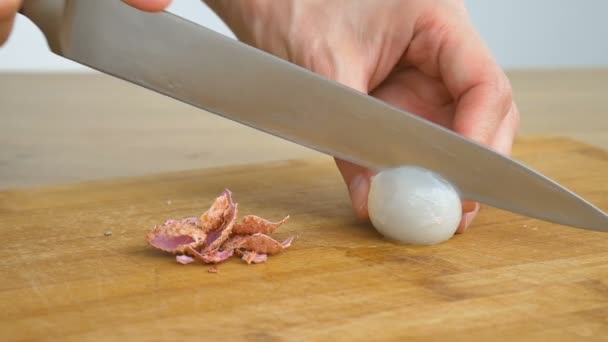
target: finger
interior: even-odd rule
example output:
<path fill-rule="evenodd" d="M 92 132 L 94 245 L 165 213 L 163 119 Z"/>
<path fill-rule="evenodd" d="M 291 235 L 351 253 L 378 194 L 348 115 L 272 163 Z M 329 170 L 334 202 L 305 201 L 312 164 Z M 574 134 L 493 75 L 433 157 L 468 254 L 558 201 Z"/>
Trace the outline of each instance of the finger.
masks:
<path fill-rule="evenodd" d="M 415 68 L 404 68 L 391 74 L 382 84 L 372 91 L 371 95 L 398 108 L 415 114 L 437 124 L 448 128 L 452 128 L 453 116 L 453 100 L 450 94 L 441 80 L 434 78 Z"/>
<path fill-rule="evenodd" d="M 0 0 L 0 45 L 5 43 L 11 33 L 14 22 L 15 15 L 19 9 L 21 4 L 21 0 Z"/>
<path fill-rule="evenodd" d="M 496 133 L 491 144 L 496 151 L 504 155 L 510 155 L 512 150 L 513 143 L 518 132 L 520 128 L 520 116 L 519 112 L 515 103 L 513 102 L 509 111 L 498 128 Z"/>
<path fill-rule="evenodd" d="M 495 137 L 502 122 L 509 112 L 508 106 L 504 101 L 511 103 L 510 98 L 510 91 L 507 86 L 501 85 L 504 81 L 481 81 L 484 82 L 475 85 L 463 92 L 459 100 L 457 101 L 453 124 L 453 130 L 458 133 L 495 149 Z"/>
<path fill-rule="evenodd" d="M 480 209 L 480 205 L 476 202 L 464 201 L 463 204 L 463 209 L 461 221 L 457 229 L 456 234 L 460 234 L 464 233 L 471 224 L 478 213 Z"/>
<path fill-rule="evenodd" d="M 520 121 L 519 113 L 515 103 L 513 103 L 509 112 L 500 125 L 491 144 L 496 150 L 496 151 L 505 155 L 510 155 L 511 153 L 513 142 L 518 131 L 519 131 Z M 472 223 L 480 209 L 479 203 L 470 201 L 463 201 L 462 209 L 463 211 L 463 215 L 460 224 L 456 233 L 460 234 L 465 232 Z"/>
<path fill-rule="evenodd" d="M 456 101 L 456 107 L 452 129 L 456 132 L 488 146 L 501 153 L 510 153 L 519 117 L 513 102 L 510 84 L 506 76 L 495 61 L 477 33 L 471 25 L 464 21 L 459 24 L 454 25 L 452 30 L 445 31 L 438 48 L 437 68 L 448 89 Z M 479 210 L 480 205 L 476 204 L 471 212 L 464 212 L 457 233 L 463 233 L 471 225 Z"/>
<path fill-rule="evenodd" d="M 369 217 L 367 205 L 368 203 L 368 196 L 371 184 L 371 179 L 375 173 L 370 170 L 352 163 L 336 158 L 335 161 L 338 168 L 347 186 L 351 200 L 353 209 L 356 215 L 360 219 L 366 219 Z"/>
<path fill-rule="evenodd" d="M 456 101 L 457 105 L 453 125 L 453 130 L 465 136 L 491 147 L 496 133 L 503 120 L 509 112 L 513 103 L 510 83 L 506 76 L 493 58 L 476 31 L 468 21 L 464 21 L 455 25 L 453 30 L 446 31 L 439 49 L 438 62 L 440 73 L 448 89 Z"/>
<path fill-rule="evenodd" d="M 163 10 L 167 8 L 170 4 L 172 0 L 121 0 L 125 3 L 131 6 L 144 11 L 151 12 L 158 12 Z"/>

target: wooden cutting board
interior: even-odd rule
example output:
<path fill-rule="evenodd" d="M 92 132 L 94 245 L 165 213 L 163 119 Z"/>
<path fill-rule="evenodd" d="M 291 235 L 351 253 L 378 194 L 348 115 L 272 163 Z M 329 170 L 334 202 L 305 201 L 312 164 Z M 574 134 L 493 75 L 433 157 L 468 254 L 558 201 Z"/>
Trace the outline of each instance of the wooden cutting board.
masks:
<path fill-rule="evenodd" d="M 103 181 L 41 189 L 0 192 L 0 270 L 0 340 L 45 339 L 74 340 L 126 339 L 261 340 L 302 339 L 306 340 L 401 339 L 414 340 L 543 340 L 601 339 L 608 336 L 608 235 L 551 224 L 484 207 L 471 230 L 443 244 L 425 248 L 385 242 L 368 223 L 355 221 L 350 208 L 347 192 L 330 158 L 319 160 L 286 162 L 186 172 L 139 178 Z M 264 264 L 248 265 L 235 258 L 219 266 L 219 274 L 207 273 L 209 267 L 202 264 L 178 265 L 172 257 L 148 247 L 143 236 L 152 227 L 167 219 L 201 214 L 225 187 L 232 189 L 242 215 L 253 213 L 275 220 L 291 214 L 291 220 L 274 235 L 278 237 L 297 236 L 291 248 Z M 608 206 L 608 153 L 570 140 L 560 139 L 530 139 L 516 143 L 515 157 L 542 171 L 606 210 Z"/>

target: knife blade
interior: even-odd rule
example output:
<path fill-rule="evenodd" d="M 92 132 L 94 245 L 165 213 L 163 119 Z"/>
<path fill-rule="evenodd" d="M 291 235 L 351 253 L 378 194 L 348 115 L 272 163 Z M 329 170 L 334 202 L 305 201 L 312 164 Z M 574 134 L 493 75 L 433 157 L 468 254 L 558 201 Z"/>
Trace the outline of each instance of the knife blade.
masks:
<path fill-rule="evenodd" d="M 568 226 L 604 232 L 608 231 L 608 215 L 591 203 L 542 174 L 511 158 L 506 157 L 449 130 L 262 51 L 227 37 L 169 12 L 147 13 L 134 9 L 117 0 L 30 0 L 25 2 L 23 13 L 42 30 L 52 51 L 60 56 L 207 111 L 281 138 L 375 170 L 406 165 L 415 165 L 435 171 L 456 186 L 462 197 L 519 214 Z"/>

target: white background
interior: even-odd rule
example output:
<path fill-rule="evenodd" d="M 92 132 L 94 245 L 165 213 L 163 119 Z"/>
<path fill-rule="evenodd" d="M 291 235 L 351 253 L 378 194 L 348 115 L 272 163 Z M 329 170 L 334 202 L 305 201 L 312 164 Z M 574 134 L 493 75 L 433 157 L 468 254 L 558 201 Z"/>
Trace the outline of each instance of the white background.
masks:
<path fill-rule="evenodd" d="M 608 66 L 608 0 L 467 0 L 466 3 L 473 21 L 501 65 L 507 69 Z M 21 71 L 87 71 L 84 67 L 55 56 L 50 53 L 40 32 L 26 19 L 20 17 L 17 21 L 15 31 L 8 43 L 0 49 L 0 70 Z M 199 0 L 174 0 L 171 11 L 226 35 L 233 36 L 224 24 Z"/>

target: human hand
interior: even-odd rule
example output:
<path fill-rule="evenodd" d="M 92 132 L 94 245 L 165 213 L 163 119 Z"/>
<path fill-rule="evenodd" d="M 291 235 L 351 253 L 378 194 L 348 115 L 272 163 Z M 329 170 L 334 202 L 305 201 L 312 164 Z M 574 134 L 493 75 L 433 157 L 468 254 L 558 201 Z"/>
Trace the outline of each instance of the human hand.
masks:
<path fill-rule="evenodd" d="M 0 46 L 6 42 L 12 30 L 15 16 L 21 7 L 22 0 L 0 0 Z M 123 0 L 123 2 L 141 10 L 152 12 L 160 11 L 166 8 L 170 4 L 171 0 Z"/>
<path fill-rule="evenodd" d="M 519 113 L 513 100 L 509 80 L 494 60 L 470 21 L 463 0 L 387 0 L 380 2 L 373 0 L 283 0 L 206 0 L 207 4 L 222 18 L 240 40 L 336 81 L 418 115 L 509 156 L 514 138 L 519 128 Z M 367 203 L 372 171 L 336 158 L 337 165 L 348 187 L 353 207 L 360 218 L 368 218 Z M 463 201 L 463 217 L 458 232 L 463 232 L 471 223 L 480 207 L 476 202 Z"/>
<path fill-rule="evenodd" d="M 0 0 L 0 45 L 4 44 L 4 43 L 8 38 L 12 30 L 12 27 L 14 22 L 14 18 L 20 7 L 21 0 Z"/>

